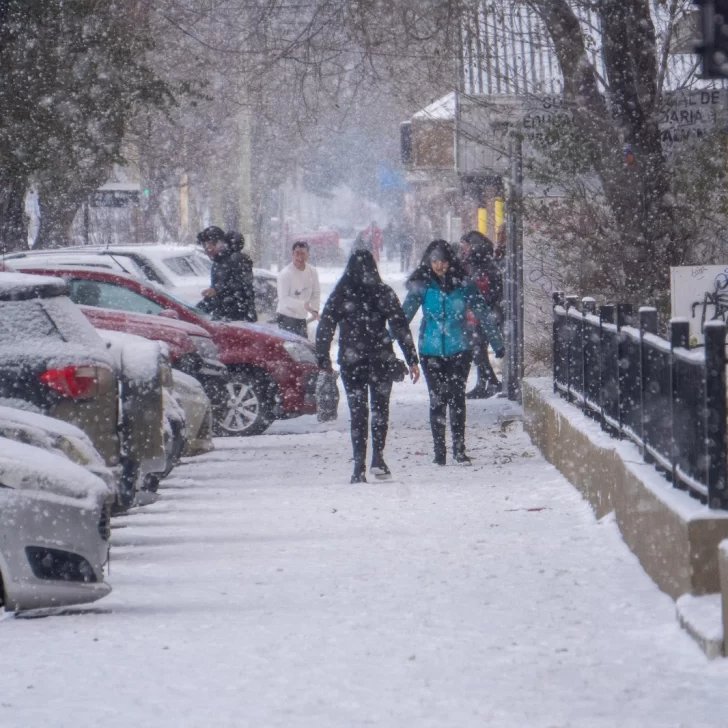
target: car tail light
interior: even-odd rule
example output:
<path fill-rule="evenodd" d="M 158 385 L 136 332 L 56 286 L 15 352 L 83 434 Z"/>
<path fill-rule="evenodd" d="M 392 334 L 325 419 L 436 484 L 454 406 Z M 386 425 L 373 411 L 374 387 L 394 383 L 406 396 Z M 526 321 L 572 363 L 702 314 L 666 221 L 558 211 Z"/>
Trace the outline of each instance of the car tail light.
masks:
<path fill-rule="evenodd" d="M 100 366 L 68 366 L 61 368 L 48 370 L 40 376 L 40 380 L 51 389 L 65 397 L 73 399 L 81 399 L 90 398 L 102 394 L 108 390 L 114 379 L 112 371 L 106 367 Z"/>

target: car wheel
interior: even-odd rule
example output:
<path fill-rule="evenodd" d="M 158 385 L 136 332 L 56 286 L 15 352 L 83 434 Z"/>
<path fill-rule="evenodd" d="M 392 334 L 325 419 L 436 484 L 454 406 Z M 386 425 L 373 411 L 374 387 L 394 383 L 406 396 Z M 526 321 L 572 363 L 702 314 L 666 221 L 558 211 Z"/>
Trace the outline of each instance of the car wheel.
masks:
<path fill-rule="evenodd" d="M 228 397 L 225 403 L 216 408 L 215 425 L 215 434 L 222 436 L 250 436 L 260 434 L 269 427 L 274 418 L 265 382 L 250 372 L 233 372 L 226 386 Z"/>

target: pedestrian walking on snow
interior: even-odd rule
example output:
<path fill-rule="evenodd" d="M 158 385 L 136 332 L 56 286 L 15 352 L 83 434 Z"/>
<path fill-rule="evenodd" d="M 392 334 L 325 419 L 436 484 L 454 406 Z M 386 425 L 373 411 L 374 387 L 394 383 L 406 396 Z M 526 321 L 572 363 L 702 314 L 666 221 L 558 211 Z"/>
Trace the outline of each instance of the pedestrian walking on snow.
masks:
<path fill-rule="evenodd" d="M 313 320 L 318 319 L 320 307 L 320 285 L 317 269 L 308 263 L 309 255 L 309 244 L 304 241 L 295 241 L 292 246 L 292 262 L 282 269 L 278 275 L 277 286 L 278 293 L 277 316 L 277 322 L 280 329 L 296 334 L 304 338 L 308 338 L 308 315 Z"/>
<path fill-rule="evenodd" d="M 419 335 L 419 353 L 430 396 L 430 420 L 436 465 L 446 465 L 446 416 L 449 407 L 454 462 L 464 465 L 472 464 L 465 450 L 466 399 L 465 392 L 472 356 L 467 325 L 467 311 L 471 310 L 484 329 L 499 359 L 504 355 L 503 343 L 490 308 L 475 284 L 468 279 L 463 265 L 456 257 L 451 245 L 443 240 L 436 240 L 429 245 L 418 268 L 412 273 L 407 282 L 408 291 L 403 307 L 407 321 L 411 322 L 418 310 L 422 307 L 422 318 Z"/>
<path fill-rule="evenodd" d="M 253 268 L 251 258 L 243 253 L 244 239 L 241 234 L 233 231 L 227 234 L 218 226 L 209 226 L 197 234 L 197 239 L 212 262 L 211 275 L 211 286 L 202 292 L 203 298 L 199 305 L 202 310 L 212 315 L 214 319 L 255 322 L 257 318 L 255 303 Z"/>
<path fill-rule="evenodd" d="M 462 236 L 460 243 L 461 256 L 468 275 L 478 288 L 490 307 L 500 330 L 503 289 L 501 272 L 494 260 L 494 247 L 492 241 L 477 230 L 473 230 Z M 484 330 L 470 310 L 467 315 L 473 359 L 477 372 L 477 381 L 475 387 L 465 395 L 469 399 L 484 399 L 501 392 L 502 386 L 491 364 L 489 354 L 489 342 Z"/>
<path fill-rule="evenodd" d="M 351 435 L 354 463 L 352 483 L 366 482 L 366 460 L 369 399 L 371 403 L 372 456 L 370 472 L 378 478 L 389 478 L 391 474 L 383 456 L 388 431 L 389 403 L 393 381 L 402 381 L 407 370 L 414 384 L 420 377 L 417 354 L 402 307 L 394 291 L 382 281 L 372 252 L 356 248 L 349 258 L 345 271 L 328 299 L 321 315 L 316 338 L 316 348 L 319 367 L 331 372 L 330 348 L 336 327 L 340 328 L 338 361 L 351 415 Z M 406 365 L 395 357 L 389 325 L 404 354 Z"/>

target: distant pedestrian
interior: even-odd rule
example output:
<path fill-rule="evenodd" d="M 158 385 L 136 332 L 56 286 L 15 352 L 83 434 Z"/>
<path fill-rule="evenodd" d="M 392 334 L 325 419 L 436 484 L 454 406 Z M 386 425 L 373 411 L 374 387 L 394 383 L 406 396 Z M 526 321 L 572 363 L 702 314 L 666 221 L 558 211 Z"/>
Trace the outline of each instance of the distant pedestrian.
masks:
<path fill-rule="evenodd" d="M 494 259 L 494 247 L 492 241 L 476 229 L 463 235 L 460 242 L 462 258 L 468 274 L 478 288 L 493 312 L 497 324 L 500 331 L 501 319 L 501 306 L 503 294 L 502 275 Z M 484 330 L 470 310 L 468 316 L 468 323 L 471 339 L 471 347 L 477 372 L 477 379 L 475 387 L 465 395 L 469 399 L 483 399 L 494 395 L 502 390 L 502 386 L 491 364 L 489 354 L 489 342 Z"/>
<path fill-rule="evenodd" d="M 382 242 L 383 248 L 387 261 L 392 261 L 399 252 L 398 247 L 399 243 L 398 230 L 391 219 L 382 231 Z"/>
<path fill-rule="evenodd" d="M 340 327 L 338 361 L 351 415 L 351 437 L 354 461 L 353 483 L 366 482 L 367 431 L 369 418 L 368 399 L 371 403 L 372 456 L 370 471 L 377 478 L 387 478 L 392 476 L 383 456 L 388 432 L 389 403 L 393 381 L 400 381 L 408 370 L 413 382 L 417 382 L 420 375 L 416 350 L 401 305 L 394 291 L 382 281 L 371 251 L 356 248 L 350 256 L 345 270 L 323 309 L 316 336 L 316 345 L 319 368 L 331 371 L 330 348 L 336 327 Z M 388 323 L 404 354 L 406 364 L 396 358 Z"/>
<path fill-rule="evenodd" d="M 446 465 L 446 420 L 449 407 L 454 462 L 464 465 L 472 464 L 465 450 L 466 404 L 465 390 L 472 357 L 466 317 L 469 308 L 483 327 L 499 358 L 504 355 L 503 345 L 490 308 L 475 284 L 469 280 L 462 264 L 455 256 L 452 246 L 444 240 L 435 240 L 427 248 L 420 265 L 409 278 L 407 283 L 408 293 L 402 307 L 409 322 L 422 307 L 422 318 L 419 335 L 419 349 L 421 361 L 430 396 L 430 420 L 436 465 Z"/>
<path fill-rule="evenodd" d="M 255 322 L 257 318 L 255 300 L 252 260 L 242 252 L 244 238 L 240 233 L 232 232 L 227 234 L 218 226 L 209 226 L 197 234 L 197 239 L 212 262 L 210 287 L 202 292 L 203 300 L 199 305 L 202 310 L 212 315 L 214 319 Z"/>
<path fill-rule="evenodd" d="M 295 241 L 292 246 L 292 262 L 282 269 L 278 275 L 277 286 L 278 291 L 277 324 L 283 330 L 308 338 L 309 315 L 312 321 L 318 319 L 320 307 L 320 285 L 317 269 L 308 263 L 309 255 L 309 244 L 304 241 Z"/>
<path fill-rule="evenodd" d="M 381 254 L 383 242 L 382 237 L 382 233 L 375 221 L 372 221 L 371 225 L 365 229 L 364 234 L 369 240 L 372 254 L 376 262 L 379 262 Z"/>
<path fill-rule="evenodd" d="M 411 265 L 411 260 L 415 242 L 415 235 L 413 227 L 407 221 L 403 221 L 399 229 L 400 268 L 400 272 L 408 272 Z"/>

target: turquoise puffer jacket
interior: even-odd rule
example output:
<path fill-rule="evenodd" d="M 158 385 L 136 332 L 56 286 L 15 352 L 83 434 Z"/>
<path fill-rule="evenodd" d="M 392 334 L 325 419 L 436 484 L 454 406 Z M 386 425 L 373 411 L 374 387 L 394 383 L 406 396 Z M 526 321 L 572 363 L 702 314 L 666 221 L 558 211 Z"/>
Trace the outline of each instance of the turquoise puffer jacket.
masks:
<path fill-rule="evenodd" d="M 408 293 L 403 304 L 404 312 L 408 322 L 412 321 L 417 311 L 421 306 L 423 314 L 419 334 L 419 345 L 420 355 L 433 356 L 452 356 L 470 348 L 466 317 L 469 308 L 480 322 L 491 345 L 496 352 L 503 348 L 503 341 L 491 310 L 476 285 L 470 280 L 446 294 L 433 278 L 429 283 L 413 287 Z"/>

